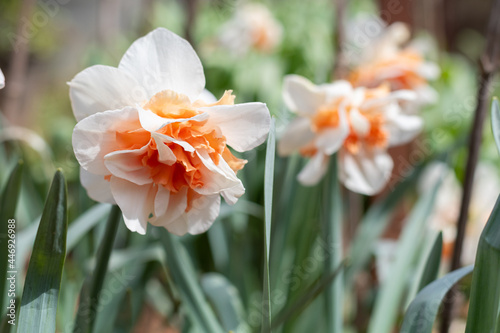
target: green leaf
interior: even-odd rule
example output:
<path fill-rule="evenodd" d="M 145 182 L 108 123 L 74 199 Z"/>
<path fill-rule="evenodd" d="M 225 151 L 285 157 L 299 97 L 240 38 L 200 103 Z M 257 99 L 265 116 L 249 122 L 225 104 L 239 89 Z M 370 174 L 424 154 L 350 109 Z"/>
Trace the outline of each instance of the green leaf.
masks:
<path fill-rule="evenodd" d="M 109 259 L 112 251 L 119 223 L 121 219 L 121 213 L 120 208 L 116 205 L 112 205 L 105 231 L 96 255 L 96 265 L 92 274 L 85 281 L 80 296 L 80 300 L 75 323 L 74 332 L 85 332 L 89 333 L 93 331 L 94 324 L 96 319 L 100 293 L 106 276 Z"/>
<path fill-rule="evenodd" d="M 249 331 L 249 327 L 244 322 L 245 317 L 243 304 L 242 303 L 238 291 L 223 275 L 216 273 L 207 273 L 202 276 L 201 285 L 205 293 L 213 306 L 221 321 L 223 328 L 227 331 L 233 331 L 238 332 L 245 331 Z"/>
<path fill-rule="evenodd" d="M 14 271 L 18 268 L 9 269 L 9 250 L 8 245 L 9 241 L 13 236 L 14 245 L 16 245 L 15 233 L 9 236 L 9 225 L 13 225 L 15 230 L 15 224 L 8 223 L 10 219 L 15 219 L 15 213 L 21 186 L 23 163 L 20 161 L 13 169 L 3 190 L 0 205 L 0 256 L 1 260 L 0 265 L 0 314 L 5 314 L 5 309 L 3 301 L 6 294 L 5 289 L 6 285 L 7 271 Z"/>
<path fill-rule="evenodd" d="M 426 286 L 432 282 L 437 278 L 439 272 L 439 268 L 441 261 L 442 252 L 443 240 L 442 232 L 439 232 L 435 240 L 431 250 L 428 257 L 427 261 L 420 279 L 418 290 L 419 292 Z"/>
<path fill-rule="evenodd" d="M 435 280 L 438 276 L 442 253 L 442 232 L 429 231 L 427 232 L 431 235 L 425 237 L 424 243 L 420 251 L 422 254 L 420 255 L 418 267 L 414 275 L 415 277 L 411 283 L 410 289 L 406 297 L 406 300 L 404 308 L 407 309 L 419 291 L 423 289 L 427 285 Z"/>
<path fill-rule="evenodd" d="M 264 228 L 265 244 L 264 270 L 263 285 L 262 308 L 262 317 L 261 332 L 271 332 L 271 301 L 270 288 L 269 265 L 270 242 L 271 230 L 272 206 L 274 175 L 275 151 L 275 122 L 272 118 L 268 137 L 266 155 L 264 185 L 264 198 L 265 220 Z"/>
<path fill-rule="evenodd" d="M 175 285 L 179 291 L 182 303 L 187 309 L 187 313 L 191 320 L 197 323 L 204 332 L 213 332 L 215 333 L 224 331 L 218 322 L 214 314 L 203 295 L 203 293 L 198 282 L 195 278 L 197 275 L 194 269 L 190 258 L 186 250 L 177 237 L 171 234 L 164 228 L 155 229 L 160 233 L 160 239 L 167 255 L 167 267 L 173 278 Z"/>
<path fill-rule="evenodd" d="M 110 204 L 98 204 L 93 206 L 82 214 L 69 225 L 67 239 L 67 252 L 71 251 L 77 244 L 82 237 L 86 235 L 89 231 L 109 213 L 110 209 Z"/>
<path fill-rule="evenodd" d="M 443 277 L 429 284 L 419 292 L 408 308 L 406 312 L 400 333 L 431 333 L 437 313 L 439 309 L 443 299 L 450 289 L 461 279 L 472 272 L 474 266 L 468 266 L 449 273 Z M 476 331 L 479 332 L 487 332 L 485 331 Z"/>
<path fill-rule="evenodd" d="M 329 275 L 338 267 L 342 260 L 342 203 L 339 186 L 337 172 L 337 156 L 334 154 L 330 160 L 330 168 L 323 182 L 323 206 L 322 204 L 323 213 L 322 220 L 324 243 L 328 245 L 325 248 L 325 269 L 324 271 L 325 277 Z M 343 332 L 342 313 L 344 287 L 343 274 L 340 272 L 338 276 L 332 284 L 328 286 L 325 292 L 326 306 L 326 313 L 328 332 Z"/>
<path fill-rule="evenodd" d="M 293 304 L 288 306 L 276 315 L 272 322 L 272 329 L 278 328 L 282 324 L 287 322 L 295 318 L 311 304 L 337 277 L 343 270 L 345 266 L 345 261 L 342 261 L 336 269 L 327 276 L 324 276 L 319 280 L 311 286 L 304 291 L 297 299 Z"/>
<path fill-rule="evenodd" d="M 67 192 L 65 180 L 62 173 L 59 169 L 55 174 L 45 205 L 29 264 L 20 308 L 18 332 L 56 332 L 56 315 L 60 285 L 66 252 L 67 214 Z"/>
<path fill-rule="evenodd" d="M 440 179 L 429 192 L 421 196 L 408 218 L 398 243 L 396 259 L 391 268 L 391 273 L 383 283 L 375 304 L 368 331 L 369 333 L 390 332 L 395 322 L 407 282 L 410 275 L 413 263 L 415 259 L 424 236 L 426 221 L 432 210 L 434 204 L 437 191 L 441 183 Z"/>
<path fill-rule="evenodd" d="M 491 108 L 491 120 L 492 130 L 496 145 L 499 152 L 500 154 L 500 108 L 498 103 L 498 99 L 495 97 L 493 100 Z"/>
<path fill-rule="evenodd" d="M 480 237 L 472 281 L 469 310 L 467 320 L 466 333 L 479 332 L 494 332 L 496 328 L 500 297 L 500 197 L 499 197 L 484 229 Z"/>

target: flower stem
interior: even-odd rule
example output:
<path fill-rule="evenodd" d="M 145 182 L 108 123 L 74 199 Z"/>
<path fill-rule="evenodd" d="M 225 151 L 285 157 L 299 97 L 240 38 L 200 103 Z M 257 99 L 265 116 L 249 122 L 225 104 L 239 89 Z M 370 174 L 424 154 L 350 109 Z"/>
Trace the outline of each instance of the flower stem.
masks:
<path fill-rule="evenodd" d="M 461 205 L 460 210 L 459 217 L 457 221 L 457 234 L 451 263 L 450 272 L 458 269 L 461 265 L 461 257 L 469 208 L 472 194 L 474 175 L 479 157 L 479 153 L 486 114 L 486 109 L 489 99 L 490 87 L 492 78 L 498 68 L 500 53 L 498 49 L 497 42 L 500 35 L 500 25 L 497 20 L 500 13 L 500 0 L 496 0 L 490 18 L 487 39 L 487 46 L 483 56 L 480 62 L 480 77 L 477 98 L 477 102 L 472 126 L 469 138 L 468 153 Z M 453 300 L 454 288 L 448 294 L 448 301 L 444 303 L 441 325 L 441 333 L 447 333 L 452 319 Z"/>
<path fill-rule="evenodd" d="M 346 0 L 333 0 L 334 5 L 335 9 L 335 18 L 334 37 L 333 44 L 334 42 L 335 59 L 334 64 L 332 70 L 332 80 L 341 79 L 346 75 L 346 69 L 345 58 L 343 52 L 343 47 L 345 40 L 345 32 L 344 28 L 345 22 Z"/>

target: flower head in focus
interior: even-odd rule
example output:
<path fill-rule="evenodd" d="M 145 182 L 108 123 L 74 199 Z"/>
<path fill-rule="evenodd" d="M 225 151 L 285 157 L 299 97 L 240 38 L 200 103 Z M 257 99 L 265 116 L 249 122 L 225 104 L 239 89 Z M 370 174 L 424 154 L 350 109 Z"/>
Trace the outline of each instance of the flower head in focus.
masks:
<path fill-rule="evenodd" d="M 269 52 L 276 48 L 281 41 L 282 37 L 282 26 L 273 16 L 267 7 L 262 4 L 256 3 L 249 3 L 240 6 L 236 9 L 235 13 L 231 19 L 221 27 L 221 31 L 219 36 L 219 40 L 222 45 L 236 54 L 240 55 L 247 53 L 251 48 L 261 52 Z"/>
<path fill-rule="evenodd" d="M 457 233 L 456 224 L 458 219 L 462 193 L 462 189 L 454 171 L 448 167 L 445 163 L 439 162 L 435 162 L 426 167 L 419 185 L 419 192 L 423 193 L 429 190 L 443 173 L 444 179 L 438 190 L 436 200 L 433 211 L 428 220 L 428 224 L 430 229 L 443 232 L 443 260 L 447 262 L 451 260 L 455 241 Z M 485 162 L 480 162 L 477 167 L 474 177 L 474 185 L 473 187 L 462 254 L 462 262 L 467 265 L 474 263 L 478 244 L 481 233 L 484 228 L 496 201 L 497 195 L 500 191 L 500 179 L 497 171 L 495 167 Z"/>
<path fill-rule="evenodd" d="M 356 87 L 362 86 L 370 88 L 376 87 L 384 82 L 388 82 L 392 91 L 404 89 L 413 91 L 417 93 L 417 97 L 416 102 L 421 104 L 432 103 L 437 99 L 437 93 L 429 86 L 428 81 L 436 79 L 440 73 L 439 67 L 435 64 L 424 59 L 422 53 L 416 45 L 403 46 L 410 40 L 410 33 L 408 27 L 402 23 L 394 23 L 386 28 L 384 32 L 364 49 L 363 54 L 358 64 L 349 75 L 349 81 Z"/>
<path fill-rule="evenodd" d="M 5 86 L 5 78 L 3 73 L 0 68 L 0 89 L 4 88 Z"/>
<path fill-rule="evenodd" d="M 73 133 L 74 152 L 81 167 L 81 182 L 92 199 L 103 202 L 115 203 L 121 208 L 126 225 L 132 231 L 144 234 L 148 223 L 164 227 L 174 234 L 181 235 L 187 233 L 196 234 L 206 231 L 218 216 L 221 196 L 230 204 L 234 204 L 244 192 L 244 187 L 235 174 L 247 162 L 234 156 L 227 146 L 241 152 L 252 149 L 264 141 L 269 130 L 270 116 L 265 103 L 234 104 L 234 95 L 228 90 L 218 101 L 204 89 L 205 79 L 201 62 L 188 42 L 166 29 L 159 28 L 136 40 L 126 52 L 117 68 L 99 65 L 90 67 L 79 73 L 69 84 L 73 112 L 78 122 Z"/>
<path fill-rule="evenodd" d="M 413 100 L 415 96 L 414 92 L 403 90 L 391 92 L 387 84 L 373 89 L 353 88 L 348 81 L 340 81 L 316 86 L 306 79 L 296 75 L 290 75 L 285 78 L 284 87 L 284 100 L 289 109 L 298 115 L 288 126 L 280 140 L 278 150 L 281 155 L 288 155 L 298 150 L 302 156 L 310 157 L 310 161 L 298 175 L 299 181 L 305 185 L 314 185 L 320 181 L 328 168 L 328 157 L 338 151 L 339 155 L 339 177 L 346 187 L 355 192 L 372 195 L 383 189 L 390 177 L 394 163 L 387 152 L 387 148 L 408 142 L 420 132 L 422 125 L 421 117 L 404 114 L 398 102 L 405 100 Z"/>

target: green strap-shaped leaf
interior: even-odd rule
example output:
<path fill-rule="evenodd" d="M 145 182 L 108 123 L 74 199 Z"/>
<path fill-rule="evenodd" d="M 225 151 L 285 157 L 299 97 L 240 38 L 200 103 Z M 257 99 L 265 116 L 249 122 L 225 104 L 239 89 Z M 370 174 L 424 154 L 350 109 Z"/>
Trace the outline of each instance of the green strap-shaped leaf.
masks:
<path fill-rule="evenodd" d="M 187 314 L 193 321 L 199 325 L 203 332 L 212 332 L 216 333 L 224 331 L 218 322 L 212 310 L 208 304 L 204 296 L 199 283 L 196 278 L 197 275 L 195 271 L 190 258 L 186 250 L 177 237 L 171 234 L 166 230 L 162 228 L 157 230 L 160 234 L 160 239 L 167 255 L 167 266 L 169 271 L 180 294 L 181 302 L 187 309 Z"/>
<path fill-rule="evenodd" d="M 106 276 L 109 259 L 112 251 L 116 234 L 121 217 L 121 212 L 119 207 L 115 205 L 111 208 L 104 235 L 96 255 L 96 265 L 93 274 L 85 280 L 80 296 L 79 308 L 77 312 L 74 330 L 75 333 L 88 333 L 92 332 L 97 314 L 100 293 Z"/>
<path fill-rule="evenodd" d="M 265 239 L 264 270 L 263 285 L 262 308 L 262 317 L 261 332 L 266 333 L 271 331 L 271 301 L 270 288 L 269 265 L 270 238 L 271 234 L 272 203 L 273 195 L 274 172 L 275 154 L 275 122 L 272 118 L 267 144 L 265 167 L 264 188 L 264 204 L 265 216 L 264 233 Z"/>
<path fill-rule="evenodd" d="M 289 321 L 296 317 L 310 305 L 337 277 L 344 269 L 345 265 L 345 261 L 342 261 L 336 269 L 332 272 L 327 275 L 323 276 L 320 280 L 316 281 L 313 285 L 306 289 L 292 304 L 288 306 L 275 316 L 272 323 L 272 328 L 278 328 L 280 325 Z"/>
<path fill-rule="evenodd" d="M 323 195 L 323 204 L 322 221 L 324 242 L 327 246 L 325 248 L 325 268 L 324 273 L 325 277 L 331 274 L 340 264 L 342 260 L 342 203 L 339 186 L 337 172 L 337 156 L 334 154 L 330 160 L 330 168 L 324 180 Z M 343 302 L 344 284 L 342 271 L 336 279 L 326 289 L 325 293 L 327 326 L 329 332 L 343 332 L 342 316 L 343 312 Z"/>
<path fill-rule="evenodd" d="M 250 330 L 244 321 L 245 316 L 243 304 L 241 300 L 237 289 L 231 284 L 227 278 L 220 274 L 216 273 L 207 273 L 202 276 L 201 285 L 204 291 L 214 308 L 222 324 L 223 328 L 227 331 L 241 332 Z"/>
<path fill-rule="evenodd" d="M 22 170 L 22 162 L 19 162 L 12 171 L 5 187 L 3 190 L 0 205 L 0 276 L 0 314 L 4 314 L 6 311 L 3 301 L 4 301 L 7 271 L 15 271 L 17 268 L 10 269 L 8 268 L 9 262 L 9 241 L 10 237 L 14 237 L 10 242 L 14 247 L 17 241 L 15 238 L 15 234 L 10 236 L 9 235 L 9 225 L 15 226 L 15 223 L 9 223 L 9 220 L 15 219 L 15 213 L 21 186 Z"/>
<path fill-rule="evenodd" d="M 418 290 L 419 291 L 432 282 L 437 278 L 439 272 L 439 268 L 441 261 L 443 241 L 442 231 L 441 233 L 440 231 L 435 240 L 428 257 L 425 265 L 424 269 L 420 278 Z"/>
<path fill-rule="evenodd" d="M 493 134 L 497 148 L 500 154 L 500 108 L 498 103 L 498 99 L 495 97 L 493 100 L 491 108 L 491 122 Z"/>
<path fill-rule="evenodd" d="M 398 242 L 397 253 L 395 261 L 391 266 L 391 273 L 383 283 L 375 304 L 372 318 L 369 325 L 368 332 L 370 333 L 391 332 L 397 318 L 398 311 L 407 283 L 413 262 L 417 254 L 425 233 L 425 223 L 432 210 L 434 204 L 437 191 L 441 183 L 440 179 L 429 192 L 422 196 L 416 204 L 407 220 L 402 234 Z"/>
<path fill-rule="evenodd" d="M 484 229 L 481 235 L 475 262 L 475 267 L 473 275 L 469 310 L 467 320 L 466 333 L 489 332 L 495 332 L 497 321 L 500 297 L 500 197 L 499 197 Z"/>
<path fill-rule="evenodd" d="M 48 332 L 53 333 L 56 329 L 56 315 L 60 285 L 66 252 L 67 214 L 67 192 L 65 180 L 62 172 L 58 170 L 55 174 L 44 208 L 34 245 L 28 269 L 20 308 L 18 332 Z"/>
<path fill-rule="evenodd" d="M 461 279 L 472 272 L 473 267 L 472 265 L 452 272 L 426 286 L 426 287 L 419 292 L 408 308 L 405 315 L 402 328 L 400 333 L 431 333 L 437 313 L 439 309 L 443 299 L 450 289 Z M 485 331 L 475 331 L 478 332 L 487 332 Z"/>

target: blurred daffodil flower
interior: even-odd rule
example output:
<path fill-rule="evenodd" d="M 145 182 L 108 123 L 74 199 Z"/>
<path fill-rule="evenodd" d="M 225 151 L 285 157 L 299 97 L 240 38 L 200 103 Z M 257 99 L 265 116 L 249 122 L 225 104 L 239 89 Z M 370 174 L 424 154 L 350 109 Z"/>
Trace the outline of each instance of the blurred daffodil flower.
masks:
<path fill-rule="evenodd" d="M 115 203 L 121 208 L 126 225 L 132 231 L 144 234 L 148 223 L 164 227 L 174 234 L 181 235 L 186 233 L 197 234 L 206 231 L 218 216 L 221 196 L 231 205 L 246 191 L 235 173 L 247 162 L 234 156 L 227 146 L 241 152 L 249 150 L 261 144 L 266 138 L 270 124 L 269 111 L 264 103 L 234 104 L 234 95 L 228 90 L 218 102 L 205 88 L 205 79 L 202 65 L 196 53 L 186 40 L 160 27 L 134 42 L 122 58 L 117 68 L 99 65 L 90 67 L 79 73 L 69 84 L 73 112 L 78 121 L 73 133 L 73 146 L 76 157 L 81 166 L 81 182 L 92 199 L 103 202 Z"/>
<path fill-rule="evenodd" d="M 240 55 L 244 54 L 253 49 L 262 52 L 269 52 L 275 49 L 281 41 L 282 37 L 282 26 L 273 16 L 267 7 L 258 3 L 248 3 L 238 7 L 235 12 L 232 18 L 221 27 L 219 37 L 220 44 L 235 54 Z"/>
<path fill-rule="evenodd" d="M 415 102 L 422 104 L 433 103 L 437 98 L 437 94 L 433 88 L 429 86 L 428 81 L 436 79 L 440 74 L 440 69 L 436 64 L 425 60 L 417 44 L 411 44 L 406 46 L 410 39 L 410 32 L 408 28 L 405 24 L 397 22 L 385 28 L 381 34 L 375 38 L 364 48 L 360 51 L 362 55 L 359 59 L 358 63 L 350 74 L 348 79 L 356 87 L 361 86 L 371 88 L 377 87 L 384 82 L 388 82 L 392 91 L 404 89 L 416 92 L 417 96 Z"/>
<path fill-rule="evenodd" d="M 416 97 L 414 92 L 405 90 L 391 92 L 387 84 L 374 89 L 354 88 L 346 81 L 337 81 L 330 84 L 315 85 L 306 79 L 295 74 L 285 77 L 284 88 L 284 100 L 289 109 L 298 115 L 288 126 L 280 140 L 278 147 L 280 155 L 288 155 L 298 150 L 302 155 L 311 159 L 297 177 L 303 185 L 313 185 L 319 182 L 328 168 L 328 157 L 338 151 L 339 155 L 339 177 L 346 187 L 355 192 L 372 195 L 382 190 L 390 178 L 393 167 L 393 160 L 387 152 L 387 148 L 408 142 L 418 134 L 422 127 L 421 117 L 404 114 L 398 102 L 412 100 Z"/>

